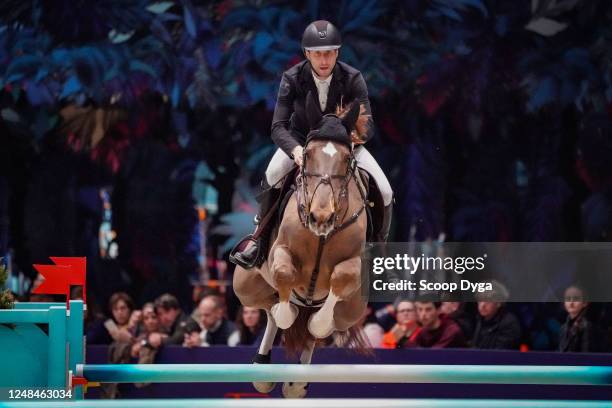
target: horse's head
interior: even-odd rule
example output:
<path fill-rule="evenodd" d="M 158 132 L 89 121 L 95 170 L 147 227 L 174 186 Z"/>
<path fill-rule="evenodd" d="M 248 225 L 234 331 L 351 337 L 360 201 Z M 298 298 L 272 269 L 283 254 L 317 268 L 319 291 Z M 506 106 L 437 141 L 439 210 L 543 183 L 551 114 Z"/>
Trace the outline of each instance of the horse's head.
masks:
<path fill-rule="evenodd" d="M 302 199 L 301 215 L 302 221 L 315 235 L 326 236 L 334 229 L 341 220 L 340 215 L 345 214 L 348 209 L 348 186 L 355 164 L 351 141 L 351 132 L 359 115 L 359 105 L 355 104 L 342 115 L 328 114 L 323 116 L 313 95 L 309 93 L 306 102 L 306 115 L 311 129 L 307 138 L 304 154 L 304 163 L 300 174 Z"/>

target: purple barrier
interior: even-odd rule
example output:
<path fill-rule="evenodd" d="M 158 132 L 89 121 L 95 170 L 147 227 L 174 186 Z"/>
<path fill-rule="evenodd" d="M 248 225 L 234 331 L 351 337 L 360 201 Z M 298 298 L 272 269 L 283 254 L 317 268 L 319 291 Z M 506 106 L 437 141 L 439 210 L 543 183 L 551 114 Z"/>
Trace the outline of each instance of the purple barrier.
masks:
<path fill-rule="evenodd" d="M 594 386 L 511 385 L 451 384 L 354 384 L 312 383 L 309 388 L 308 396 L 318 398 L 344 397 L 349 398 L 466 398 L 577 399 L 591 400 L 612 398 L 612 387 Z M 325 348 L 316 351 L 313 360 L 314 364 L 473 364 L 546 365 L 612 365 L 612 354 L 577 354 L 546 352 L 535 352 L 460 350 L 377 350 L 373 357 L 362 356 L 343 349 Z M 251 384 L 237 383 L 169 383 L 165 384 L 152 384 L 144 388 L 136 388 L 131 384 L 120 384 L 119 390 L 122 398 L 217 398 L 247 396 L 256 396 Z M 160 352 L 156 361 L 160 363 L 185 363 L 189 364 L 224 363 L 249 363 L 255 352 L 255 348 L 245 347 L 219 347 L 188 349 L 171 345 Z M 103 364 L 107 362 L 107 346 L 88 346 L 86 362 L 90 364 Z M 273 350 L 273 361 L 277 363 L 296 363 L 298 359 L 287 359 L 283 350 L 278 348 Z M 95 387 L 87 392 L 87 398 L 97 398 L 100 392 Z M 269 396 L 280 397 L 280 385 Z"/>

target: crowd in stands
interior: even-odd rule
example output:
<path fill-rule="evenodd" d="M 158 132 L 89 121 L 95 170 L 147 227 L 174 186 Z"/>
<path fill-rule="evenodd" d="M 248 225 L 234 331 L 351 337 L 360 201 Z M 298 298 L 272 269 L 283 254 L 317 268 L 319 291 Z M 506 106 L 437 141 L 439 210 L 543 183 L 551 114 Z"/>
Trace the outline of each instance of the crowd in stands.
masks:
<path fill-rule="evenodd" d="M 226 297 L 216 292 L 203 291 L 194 303 L 190 314 L 181 308 L 179 301 L 174 295 L 166 293 L 137 309 L 128 293 L 119 292 L 112 295 L 108 303 L 110 318 L 98 313 L 88 313 L 86 317 L 86 337 L 88 345 L 99 344 L 109 345 L 108 353 L 109 361 L 115 363 L 153 363 L 157 352 L 162 346 L 171 345 L 186 347 L 255 346 L 259 344 L 264 334 L 267 316 L 263 310 L 239 306 L 235 317 L 229 319 Z M 477 298 L 477 302 L 471 303 L 433 301 L 425 297 L 414 300 L 398 299 L 391 305 L 370 304 L 360 322 L 364 333 L 373 348 L 396 349 L 425 348 L 468 348 L 498 350 L 528 350 L 530 345 L 524 343 L 524 325 L 511 310 L 511 305 L 485 298 Z M 609 352 L 609 328 L 590 313 L 591 305 L 585 301 L 583 290 L 575 286 L 566 288 L 563 305 L 565 319 L 559 326 L 556 350 L 562 352 Z M 116 397 L 117 385 L 104 386 L 104 394 L 110 398 Z M 282 333 L 278 334 L 275 345 L 282 344 Z M 327 345 L 336 344 L 331 340 Z M 141 387 L 147 384 L 136 384 Z"/>
<path fill-rule="evenodd" d="M 194 304 L 190 315 L 181 308 L 178 299 L 171 294 L 162 294 L 152 303 L 147 303 L 137 310 L 130 296 L 125 293 L 115 293 L 109 300 L 108 308 L 111 312 L 111 317 L 89 316 L 86 325 L 87 344 L 111 344 L 110 359 L 118 362 L 136 358 L 141 362 L 153 361 L 156 350 L 165 345 L 177 345 L 185 347 L 234 346 L 250 346 L 259 344 L 266 326 L 266 315 L 264 311 L 248 307 L 239 307 L 235 316 L 229 317 L 225 297 L 216 292 L 205 292 Z M 424 298 L 413 301 L 399 298 L 394 304 L 369 306 L 362 320 L 362 328 L 372 347 L 392 349 L 417 348 L 465 348 L 511 350 L 528 349 L 520 320 L 505 303 L 483 298 L 474 303 L 448 302 L 431 301 Z M 572 286 L 566 289 L 564 306 L 566 318 L 559 326 L 557 344 L 557 350 L 563 352 L 602 352 L 608 350 L 608 330 L 589 314 L 590 306 L 580 288 Z"/>

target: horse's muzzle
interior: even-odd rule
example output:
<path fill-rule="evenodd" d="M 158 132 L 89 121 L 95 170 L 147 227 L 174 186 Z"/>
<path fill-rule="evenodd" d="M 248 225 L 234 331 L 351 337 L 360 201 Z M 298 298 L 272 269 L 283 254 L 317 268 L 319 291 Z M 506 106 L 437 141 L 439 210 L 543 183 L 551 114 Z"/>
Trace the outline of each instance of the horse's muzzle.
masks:
<path fill-rule="evenodd" d="M 308 218 L 308 227 L 315 235 L 320 236 L 327 236 L 334 228 L 335 212 L 319 211 L 310 211 Z"/>

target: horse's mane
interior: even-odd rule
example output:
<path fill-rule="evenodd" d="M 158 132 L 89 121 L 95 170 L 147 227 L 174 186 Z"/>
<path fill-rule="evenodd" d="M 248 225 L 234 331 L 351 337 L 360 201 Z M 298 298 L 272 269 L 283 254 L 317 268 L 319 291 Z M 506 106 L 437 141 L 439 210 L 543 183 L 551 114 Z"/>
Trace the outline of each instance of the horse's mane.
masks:
<path fill-rule="evenodd" d="M 365 107 L 362 103 L 360 106 L 360 111 L 359 115 L 355 124 L 355 129 L 359 138 L 364 138 L 368 130 L 368 122 L 370 115 L 365 114 Z M 336 107 L 336 115 L 342 119 L 350 110 L 354 102 L 347 105 L 342 105 L 342 103 Z"/>

